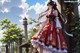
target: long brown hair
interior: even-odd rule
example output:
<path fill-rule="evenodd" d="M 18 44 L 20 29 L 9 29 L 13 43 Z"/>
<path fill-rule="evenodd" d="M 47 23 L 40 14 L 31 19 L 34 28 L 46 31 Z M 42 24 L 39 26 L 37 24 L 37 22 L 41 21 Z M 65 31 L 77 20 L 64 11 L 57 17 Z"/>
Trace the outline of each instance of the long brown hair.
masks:
<path fill-rule="evenodd" d="M 60 20 L 60 21 L 64 23 L 64 20 L 66 19 L 60 17 L 64 17 L 63 16 L 59 11 L 57 8 L 57 6 L 55 2 L 51 0 L 50 0 L 47 5 L 51 5 L 53 7 L 51 8 L 58 11 L 58 16 Z M 40 15 L 48 11 L 49 9 L 48 7 L 48 9 L 41 13 Z M 52 9 L 51 14 L 53 11 Z"/>

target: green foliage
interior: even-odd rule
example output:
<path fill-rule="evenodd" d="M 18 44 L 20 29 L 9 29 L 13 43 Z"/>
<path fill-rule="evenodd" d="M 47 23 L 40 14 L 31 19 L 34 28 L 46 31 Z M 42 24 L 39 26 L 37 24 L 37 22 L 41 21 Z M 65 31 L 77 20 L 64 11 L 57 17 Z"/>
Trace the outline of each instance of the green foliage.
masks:
<path fill-rule="evenodd" d="M 32 28 L 28 30 L 28 41 L 29 43 L 32 37 L 35 33 L 34 33 Z"/>
<path fill-rule="evenodd" d="M 8 28 L 11 21 L 6 18 L 2 19 L 4 20 L 0 20 L 0 25 L 2 28 L 2 30 Z"/>
<path fill-rule="evenodd" d="M 35 23 L 39 22 L 35 19 L 31 18 L 29 18 L 29 21 L 28 23 L 29 25 Z"/>
<path fill-rule="evenodd" d="M 74 49 L 75 52 L 73 53 L 80 53 L 80 17 L 76 17 L 74 23 L 73 21 L 70 25 L 71 27 L 71 31 L 74 35 L 74 41 L 76 41 L 76 47 Z"/>
<path fill-rule="evenodd" d="M 11 21 L 6 18 L 0 21 L 0 23 L 1 29 L 4 30 L 3 34 L 4 34 L 3 38 L 0 39 L 1 42 L 6 44 L 10 42 L 10 43 L 17 40 L 18 38 L 18 34 L 19 36 L 22 32 L 21 28 L 17 27 L 17 24 L 12 23 Z"/>

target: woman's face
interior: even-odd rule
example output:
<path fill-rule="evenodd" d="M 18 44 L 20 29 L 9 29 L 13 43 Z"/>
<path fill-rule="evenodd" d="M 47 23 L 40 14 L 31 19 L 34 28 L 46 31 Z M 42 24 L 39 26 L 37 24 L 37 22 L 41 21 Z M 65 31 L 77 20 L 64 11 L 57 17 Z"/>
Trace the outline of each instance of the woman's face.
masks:
<path fill-rule="evenodd" d="M 48 4 L 48 8 L 51 9 L 52 9 L 52 5 Z"/>

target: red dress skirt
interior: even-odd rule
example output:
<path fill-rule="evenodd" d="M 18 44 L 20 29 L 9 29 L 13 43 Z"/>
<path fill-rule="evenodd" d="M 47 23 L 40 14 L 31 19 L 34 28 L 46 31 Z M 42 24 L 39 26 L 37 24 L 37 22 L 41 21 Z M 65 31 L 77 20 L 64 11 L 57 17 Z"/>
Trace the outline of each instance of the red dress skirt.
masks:
<path fill-rule="evenodd" d="M 57 26 L 57 23 L 56 23 L 55 19 L 53 21 L 50 21 L 49 20 L 44 24 L 43 28 L 36 33 L 35 35 L 32 37 L 31 42 L 33 46 L 36 47 L 37 42 L 39 45 L 42 45 L 44 49 L 46 49 L 46 50 L 50 50 L 54 52 L 58 53 L 58 52 L 61 52 L 61 53 L 67 53 L 67 46 L 62 33 L 62 29 L 59 29 L 59 32 L 57 33 L 57 27 L 56 26 Z M 56 17 L 55 17 L 56 18 Z M 59 20 L 59 19 L 58 20 Z"/>

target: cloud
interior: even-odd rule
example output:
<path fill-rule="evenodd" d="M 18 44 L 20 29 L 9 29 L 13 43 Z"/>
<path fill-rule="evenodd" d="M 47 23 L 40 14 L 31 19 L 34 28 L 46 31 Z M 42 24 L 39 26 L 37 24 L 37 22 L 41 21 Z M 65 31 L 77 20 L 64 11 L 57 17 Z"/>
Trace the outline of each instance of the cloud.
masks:
<path fill-rule="evenodd" d="M 29 5 L 25 2 L 27 1 L 23 0 L 25 1 L 21 0 L 22 1 L 20 6 L 18 7 L 24 10 L 27 10 L 25 9 L 29 7 Z"/>
<path fill-rule="evenodd" d="M 3 4 L 7 2 L 10 2 L 12 0 L 0 0 L 0 3 Z"/>
<path fill-rule="evenodd" d="M 19 6 L 21 2 L 21 0 L 17 1 L 19 0 L 0 0 L 0 12 L 4 13 L 8 13 L 11 12 L 12 8 L 15 8 Z M 20 9 L 20 8 L 19 7 L 19 9 Z"/>
<path fill-rule="evenodd" d="M 18 16 L 22 17 L 20 18 L 24 18 L 24 15 L 27 19 L 29 16 L 29 15 L 25 13 Z"/>
<path fill-rule="evenodd" d="M 33 10 L 32 9 L 37 13 L 35 14 L 40 14 L 42 12 L 47 9 L 47 5 L 46 5 L 48 1 L 46 1 L 45 4 L 41 4 L 37 2 L 35 5 L 29 6 L 31 7 L 27 9 L 29 10 Z"/>
<path fill-rule="evenodd" d="M 38 14 L 45 10 L 46 8 L 47 10 L 47 6 L 39 3 L 34 4 L 36 5 L 31 6 L 28 10 L 32 10 L 33 9 L 36 13 L 37 14 Z"/>
<path fill-rule="evenodd" d="M 21 0 L 22 3 L 21 4 L 19 7 L 20 8 L 23 10 L 23 13 L 19 15 L 21 18 L 25 18 L 24 17 L 28 18 L 29 16 L 28 12 L 30 12 L 32 10 L 36 12 L 33 14 L 37 14 L 37 15 L 46 10 L 47 8 L 47 4 L 49 0 L 46 0 L 44 4 L 40 4 L 39 2 L 36 2 L 36 4 L 31 6 L 30 7 L 28 3 L 26 3 L 26 0 Z M 22 22 L 22 19 L 20 19 L 19 22 Z"/>
<path fill-rule="evenodd" d="M 27 10 L 29 10 L 33 9 L 36 13 L 37 14 L 39 14 L 47 9 L 47 3 L 50 1 L 48 0 L 47 1 L 46 0 L 44 4 L 41 4 L 37 2 L 35 5 L 29 6 L 31 7 Z M 52 0 L 56 2 L 58 1 L 54 0 Z"/>
<path fill-rule="evenodd" d="M 23 13 L 19 15 L 19 16 L 22 18 L 18 21 L 22 23 L 23 21 L 24 16 L 25 17 L 28 18 L 29 16 L 28 11 L 29 13 L 32 9 L 33 10 L 36 12 L 33 14 L 39 14 L 48 8 L 47 7 L 46 5 L 48 1 L 45 2 L 45 4 L 41 4 L 37 2 L 35 5 L 29 6 L 29 4 L 25 2 L 27 1 L 25 0 L 21 0 L 22 3 L 21 4 L 19 7 L 20 8 L 23 10 Z"/>
<path fill-rule="evenodd" d="M 23 18 L 25 17 L 28 18 L 30 16 L 27 14 L 30 10 L 34 10 L 35 12 L 35 14 L 39 14 L 45 10 L 46 8 L 47 10 L 47 6 L 46 5 L 48 1 L 45 2 L 45 4 L 41 4 L 37 2 L 35 5 L 29 6 L 29 4 L 25 2 L 27 1 L 25 0 L 21 0 L 22 3 L 21 4 L 19 7 L 20 8 L 23 10 L 23 14 L 18 15 Z"/>
<path fill-rule="evenodd" d="M 22 23 L 23 22 L 23 18 L 27 17 L 26 18 L 30 17 L 29 16 L 28 14 L 20 14 L 22 15 L 18 15 L 22 18 L 18 21 Z M 25 16 L 25 17 L 24 17 L 24 16 Z"/>
<path fill-rule="evenodd" d="M 10 9 L 8 8 L 4 8 L 4 9 L 0 11 L 3 13 L 9 13 L 10 11 Z"/>
<path fill-rule="evenodd" d="M 23 19 L 20 19 L 19 22 L 23 23 Z"/>
<path fill-rule="evenodd" d="M 18 7 L 21 8 L 23 11 L 23 13 L 19 15 L 21 18 L 27 17 L 25 18 L 29 17 L 27 15 L 27 11 L 28 13 L 27 9 L 29 6 L 26 2 L 26 0 L 21 0 L 21 5 Z"/>

